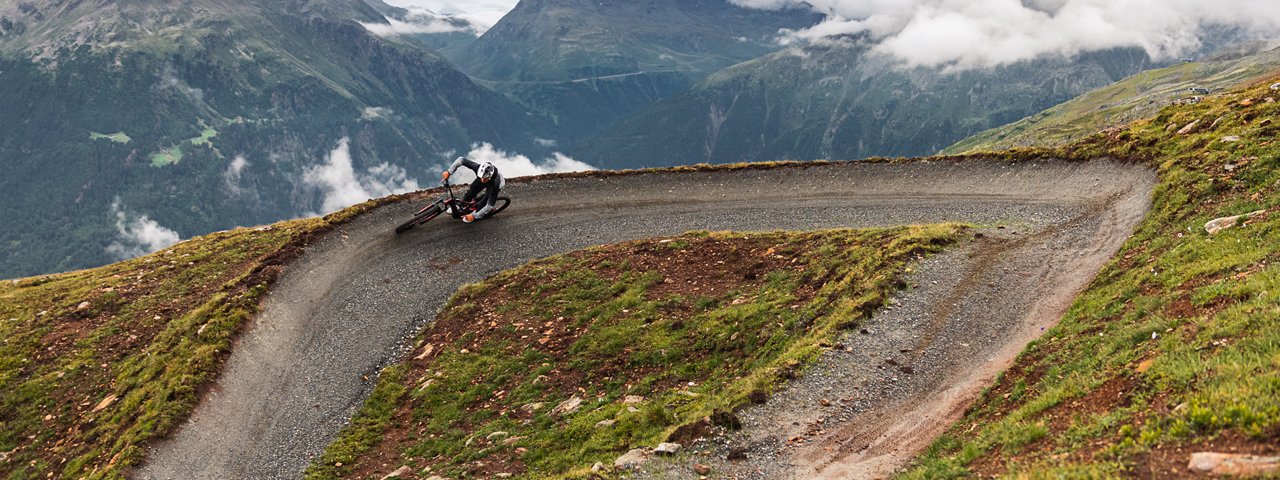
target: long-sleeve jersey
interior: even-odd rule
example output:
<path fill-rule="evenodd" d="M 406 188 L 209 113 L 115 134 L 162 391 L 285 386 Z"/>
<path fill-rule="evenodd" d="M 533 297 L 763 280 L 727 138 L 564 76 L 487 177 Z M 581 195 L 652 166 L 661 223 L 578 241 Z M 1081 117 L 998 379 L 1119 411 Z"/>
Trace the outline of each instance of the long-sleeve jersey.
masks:
<path fill-rule="evenodd" d="M 500 189 L 505 185 L 505 180 L 500 172 L 495 171 L 493 177 L 487 182 L 482 182 L 478 176 L 480 164 L 465 157 L 459 157 L 451 166 L 449 171 L 451 175 L 460 167 L 465 167 L 477 173 L 477 177 L 472 183 L 463 200 L 468 201 L 474 199 L 481 190 L 485 190 L 485 197 L 486 201 L 483 207 L 472 214 L 477 219 L 484 218 L 494 209 Z"/>

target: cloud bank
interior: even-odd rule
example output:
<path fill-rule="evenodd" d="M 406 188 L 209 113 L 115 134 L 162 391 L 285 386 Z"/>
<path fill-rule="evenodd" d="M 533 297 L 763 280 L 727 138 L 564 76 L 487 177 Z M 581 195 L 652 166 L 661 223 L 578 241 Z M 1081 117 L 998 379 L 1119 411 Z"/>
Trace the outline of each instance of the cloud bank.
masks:
<path fill-rule="evenodd" d="M 761 9 L 812 8 L 829 16 L 824 22 L 809 29 L 782 32 L 783 43 L 828 42 L 841 35 L 866 34 L 875 43 L 872 52 L 893 57 L 910 66 L 945 67 L 961 69 L 999 66 L 1047 55 L 1071 56 L 1079 53 L 1119 47 L 1140 47 L 1155 59 L 1176 58 L 1201 47 L 1201 37 L 1208 28 L 1232 27 L 1266 41 L 1280 37 L 1280 5 L 1271 0 L 1008 0 L 728 0 L 738 6 Z"/>
<path fill-rule="evenodd" d="M 329 213 L 370 199 L 420 189 L 417 180 L 408 177 L 406 172 L 403 168 L 384 162 L 369 168 L 362 172 L 355 171 L 349 149 L 349 138 L 342 138 L 335 149 L 327 156 L 324 164 L 309 167 L 304 171 L 303 180 L 304 185 L 317 189 L 323 194 L 322 213 Z"/>
<path fill-rule="evenodd" d="M 485 32 L 494 25 L 515 6 L 518 0 L 390 0 L 386 3 L 408 9 L 414 15 L 425 13 L 435 16 L 446 16 L 467 22 L 474 31 L 477 36 Z"/>
<path fill-rule="evenodd" d="M 132 216 L 125 211 L 120 199 L 116 197 L 111 206 L 111 212 L 116 218 L 117 239 L 106 247 L 106 251 L 118 260 L 125 260 L 154 252 L 177 243 L 182 239 L 175 231 L 162 226 L 157 222 L 145 215 L 139 216 Z"/>
<path fill-rule="evenodd" d="M 545 159 L 541 162 L 535 163 L 527 156 L 510 153 L 497 149 L 489 143 L 481 143 L 473 146 L 466 156 L 476 162 L 492 162 L 504 177 L 511 178 L 544 174 L 595 170 L 595 167 L 555 151 L 552 158 Z"/>
<path fill-rule="evenodd" d="M 410 15 L 403 21 L 392 18 L 386 18 L 388 24 L 376 23 L 361 23 L 367 30 L 376 35 L 384 37 L 417 34 L 429 34 L 474 31 L 464 25 L 457 25 L 445 19 L 434 15 L 429 12 L 420 10 L 410 10 Z"/>

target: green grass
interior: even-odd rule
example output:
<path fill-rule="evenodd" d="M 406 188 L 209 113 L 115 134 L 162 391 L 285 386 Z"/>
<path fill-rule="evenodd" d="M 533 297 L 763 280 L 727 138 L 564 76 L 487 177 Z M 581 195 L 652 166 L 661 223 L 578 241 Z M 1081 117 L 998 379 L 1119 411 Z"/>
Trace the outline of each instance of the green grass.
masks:
<path fill-rule="evenodd" d="M 1082 139 L 1101 130 L 1152 116 L 1175 100 L 1189 98 L 1188 87 L 1202 87 L 1217 91 L 1232 88 L 1240 83 L 1264 74 L 1280 65 L 1280 51 L 1269 51 L 1237 59 L 1215 61 L 1182 63 L 1169 67 L 1142 72 L 1109 86 L 1091 92 L 1016 122 L 979 133 L 943 150 L 944 154 L 986 151 L 1029 146 L 1057 146 Z"/>
<path fill-rule="evenodd" d="M 1147 475 L 1186 467 L 1186 453 L 1168 455 L 1170 464 L 1157 459 L 1179 447 L 1193 448 L 1227 436 L 1255 449 L 1280 443 L 1280 193 L 1280 145 L 1275 142 L 1280 105 L 1266 99 L 1278 96 L 1263 85 L 1207 98 L 1202 104 L 1168 107 L 1153 118 L 1061 148 L 1008 152 L 1000 155 L 1074 158 L 1122 157 L 1149 164 L 1160 174 L 1151 212 L 1129 241 L 1070 308 L 1059 325 L 1028 347 L 1017 362 L 904 477 L 909 478 L 951 478 L 979 473 L 1029 477 Z M 1202 227 L 1210 219 L 1258 210 L 1268 212 L 1246 224 L 1210 236 Z M 1202 128 L 1185 136 L 1172 133 L 1198 119 Z M 1228 135 L 1242 138 L 1236 143 L 1220 141 Z"/>
<path fill-rule="evenodd" d="M 96 132 L 90 132 L 90 136 L 91 140 L 103 139 L 107 139 L 120 144 L 129 144 L 132 140 L 125 132 L 118 132 L 111 134 L 104 134 Z"/>
<path fill-rule="evenodd" d="M 124 471 L 141 461 L 146 443 L 173 430 L 189 413 L 199 399 L 197 393 L 217 375 L 235 333 L 257 312 L 259 301 L 280 270 L 278 264 L 319 233 L 377 204 L 369 202 L 323 218 L 283 222 L 267 228 L 234 230 L 198 237 L 150 255 L 95 269 L 0 282 L 0 478 L 14 479 L 59 478 L 123 478 Z"/>
<path fill-rule="evenodd" d="M 201 132 L 200 136 L 190 139 L 190 143 L 195 146 L 206 145 L 211 145 L 210 139 L 219 134 L 214 128 L 207 128 Z"/>
<path fill-rule="evenodd" d="M 155 167 L 162 167 L 179 163 L 183 157 L 183 152 L 180 145 L 176 145 L 167 149 L 151 154 L 149 158 L 152 166 Z"/>
<path fill-rule="evenodd" d="M 752 391 L 774 391 L 783 377 L 815 361 L 824 344 L 877 308 L 899 283 L 895 279 L 905 263 L 956 241 L 965 229 L 954 224 L 887 229 L 755 234 L 693 233 L 663 242 L 645 241 L 580 251 L 530 263 L 460 290 L 418 340 L 414 357 L 431 348 L 427 357 L 398 364 L 382 374 L 374 397 L 309 471 L 308 479 L 383 474 L 403 464 L 451 478 L 481 477 L 502 472 L 525 478 L 575 477 L 598 461 L 608 463 L 628 449 L 664 442 L 678 427 L 709 418 L 723 424 Z M 683 266 L 705 280 L 735 269 L 714 259 L 736 265 L 772 261 L 768 270 L 726 280 L 732 285 L 696 291 L 683 286 L 666 263 L 707 262 Z M 578 413 L 554 416 L 549 410 L 573 396 L 584 400 Z M 626 394 L 644 396 L 645 402 L 632 406 L 620 402 Z M 397 414 L 386 414 L 392 402 L 399 402 Z M 506 445 L 496 438 L 523 437 Z M 615 421 L 611 427 L 596 427 L 600 421 Z"/>

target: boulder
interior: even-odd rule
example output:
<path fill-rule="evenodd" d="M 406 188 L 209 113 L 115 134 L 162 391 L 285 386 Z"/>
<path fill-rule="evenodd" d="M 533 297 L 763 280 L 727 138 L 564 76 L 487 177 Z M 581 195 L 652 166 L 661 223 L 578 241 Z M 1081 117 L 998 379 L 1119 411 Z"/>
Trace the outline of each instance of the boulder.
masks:
<path fill-rule="evenodd" d="M 682 447 L 682 444 L 677 443 L 666 442 L 668 443 L 661 443 L 654 449 L 654 453 L 662 455 L 673 455 L 679 451 Z"/>
<path fill-rule="evenodd" d="M 1246 214 L 1226 217 L 1214 219 L 1206 223 L 1204 227 L 1207 232 L 1212 235 L 1226 229 L 1234 226 L 1242 220 L 1259 216 L 1266 212 L 1264 209 Z"/>
<path fill-rule="evenodd" d="M 646 399 L 642 396 L 636 395 L 626 395 L 621 402 L 625 405 L 631 405 L 643 403 Z"/>
<path fill-rule="evenodd" d="M 1210 452 L 1198 452 L 1191 455 L 1188 465 L 1189 470 L 1203 472 L 1207 472 L 1213 475 L 1224 475 L 1253 477 L 1280 473 L 1280 456 L 1266 457 L 1243 454 L 1233 454 Z"/>
<path fill-rule="evenodd" d="M 412 469 L 408 465 L 402 466 L 396 470 L 382 477 L 382 480 L 386 480 L 399 478 L 406 477 L 411 473 Z"/>
<path fill-rule="evenodd" d="M 632 449 L 625 454 L 617 458 L 614 462 L 614 467 L 621 469 L 629 469 L 634 468 L 642 464 L 647 460 L 649 453 L 643 449 Z"/>
<path fill-rule="evenodd" d="M 1200 123 L 1200 120 L 1196 120 L 1189 123 L 1177 131 L 1177 135 L 1186 135 L 1192 133 Z"/>
<path fill-rule="evenodd" d="M 571 414 L 577 411 L 580 407 L 583 400 L 579 397 L 575 396 L 562 402 L 552 409 L 550 413 L 552 416 L 558 415 L 562 416 Z"/>

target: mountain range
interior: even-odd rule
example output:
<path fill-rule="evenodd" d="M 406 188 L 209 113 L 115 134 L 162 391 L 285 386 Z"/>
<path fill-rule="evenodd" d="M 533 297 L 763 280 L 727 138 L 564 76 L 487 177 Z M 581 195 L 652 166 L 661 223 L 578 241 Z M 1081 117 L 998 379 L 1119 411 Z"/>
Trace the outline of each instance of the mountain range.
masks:
<path fill-rule="evenodd" d="M 162 229 L 183 237 L 238 225 L 253 225 L 325 210 L 326 197 L 355 188 L 378 194 L 417 187 L 413 179 L 434 176 L 438 166 L 477 142 L 534 154 L 544 149 L 533 141 L 544 124 L 519 104 L 474 84 L 441 57 L 416 45 L 375 37 L 357 22 L 383 22 L 382 14 L 358 0 L 263 2 L 203 0 L 179 2 L 153 0 L 25 2 L 2 0 L 0 10 L 0 112 L 0 161 L 7 172 L 0 180 L 5 196 L 0 222 L 13 227 L 0 232 L 0 276 L 25 275 L 109 263 L 147 239 L 120 239 Z"/>
<path fill-rule="evenodd" d="M 989 69 L 909 68 L 871 52 L 871 40 L 853 34 L 817 43 L 781 44 L 782 33 L 811 27 L 827 18 L 810 6 L 771 11 L 742 8 L 726 0 L 524 0 L 483 35 L 461 19 L 372 0 L 196 0 L 185 2 L 157 0 L 0 0 L 0 150 L 0 188 L 7 193 L 0 210 L 0 278 L 101 265 L 209 231 L 317 214 L 374 196 L 421 188 L 451 158 L 482 147 L 540 159 L 561 151 L 598 167 L 619 168 L 784 159 L 837 159 L 930 154 L 977 133 L 1013 122 L 1160 64 L 1135 47 L 1037 59 Z"/>

